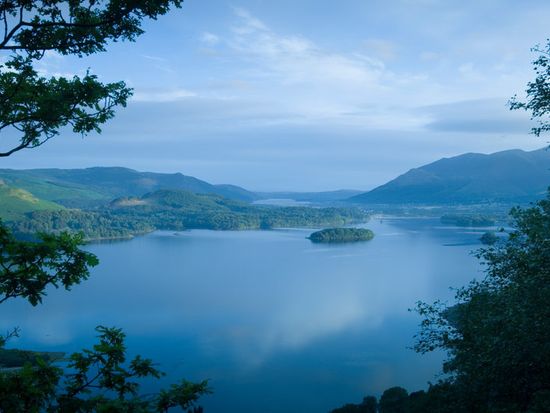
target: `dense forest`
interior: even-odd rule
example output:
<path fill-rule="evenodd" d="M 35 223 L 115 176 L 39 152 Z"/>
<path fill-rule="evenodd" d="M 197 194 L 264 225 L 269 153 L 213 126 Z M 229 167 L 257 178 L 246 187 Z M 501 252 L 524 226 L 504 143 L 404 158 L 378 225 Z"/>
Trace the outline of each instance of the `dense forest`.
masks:
<path fill-rule="evenodd" d="M 189 229 L 234 230 L 283 228 L 281 227 L 317 227 L 329 225 L 336 226 L 368 221 L 368 214 L 361 208 L 339 208 L 281 207 L 252 205 L 241 201 L 227 199 L 218 195 L 196 194 L 186 191 L 161 190 L 138 197 L 128 197 L 116 199 L 107 206 L 88 211 L 71 209 L 35 211 L 26 214 L 25 218 L 7 223 L 13 232 L 20 238 L 27 238 L 38 232 L 49 232 L 58 233 L 62 231 L 83 232 L 87 239 L 125 238 L 155 230 L 172 230 L 177 231 Z"/>

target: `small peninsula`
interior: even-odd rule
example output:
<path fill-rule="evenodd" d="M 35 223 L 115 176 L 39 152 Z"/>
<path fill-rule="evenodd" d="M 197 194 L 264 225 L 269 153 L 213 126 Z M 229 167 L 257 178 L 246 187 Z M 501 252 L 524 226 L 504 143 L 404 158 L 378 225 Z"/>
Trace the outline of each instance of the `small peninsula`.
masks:
<path fill-rule="evenodd" d="M 375 236 L 372 230 L 361 228 L 328 228 L 313 233 L 307 238 L 314 243 L 343 243 L 365 241 L 369 241 Z"/>

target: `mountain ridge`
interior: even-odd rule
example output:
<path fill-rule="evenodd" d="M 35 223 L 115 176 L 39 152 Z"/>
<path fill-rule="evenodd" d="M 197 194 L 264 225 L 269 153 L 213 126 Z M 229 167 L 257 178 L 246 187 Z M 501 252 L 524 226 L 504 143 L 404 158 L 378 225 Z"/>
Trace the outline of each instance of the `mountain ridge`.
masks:
<path fill-rule="evenodd" d="M 11 185 L 28 191 L 40 198 L 67 206 L 80 207 L 79 200 L 92 203 L 100 203 L 109 202 L 114 198 L 126 196 L 141 196 L 147 193 L 162 189 L 175 189 L 188 191 L 201 194 L 214 194 L 223 196 L 227 198 L 249 202 L 256 199 L 256 195 L 252 192 L 234 185 L 214 185 L 194 177 L 176 173 L 169 174 L 165 173 L 143 172 L 123 167 L 92 167 L 79 169 L 61 169 L 57 168 L 17 170 L 13 169 L 0 169 L 0 178 Z"/>
<path fill-rule="evenodd" d="M 348 202 L 366 204 L 434 204 L 502 202 L 521 202 L 530 201 L 543 197 L 550 182 L 550 152 L 544 148 L 532 151 L 514 149 L 497 152 L 491 154 L 467 153 L 453 157 L 443 158 L 431 163 L 412 169 L 390 181 L 370 191 L 349 198 Z"/>

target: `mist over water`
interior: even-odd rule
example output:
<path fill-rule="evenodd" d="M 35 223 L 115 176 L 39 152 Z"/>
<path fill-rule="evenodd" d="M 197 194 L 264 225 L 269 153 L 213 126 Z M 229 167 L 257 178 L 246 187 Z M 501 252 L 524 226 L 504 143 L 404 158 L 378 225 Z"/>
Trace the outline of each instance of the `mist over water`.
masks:
<path fill-rule="evenodd" d="M 50 290 L 42 306 L 34 308 L 20 300 L 5 304 L 0 315 L 0 328 L 21 327 L 22 337 L 9 343 L 13 347 L 73 352 L 93 344 L 95 325 L 120 326 L 127 334 L 130 354 L 141 354 L 158 362 L 160 369 L 168 372 L 164 385 L 184 376 L 191 380 L 209 379 L 215 393 L 200 400 L 206 412 L 325 412 L 346 402 L 360 401 L 366 394 L 377 394 L 396 384 L 415 391 L 436 380 L 442 354 L 419 356 L 410 349 L 420 318 L 407 311 L 418 300 L 446 299 L 452 296 L 451 286 L 461 286 L 480 274 L 480 265 L 470 252 L 480 247 L 478 239 L 482 231 L 442 226 L 434 219 L 375 219 L 366 226 L 377 234 L 371 242 L 337 245 L 312 244 L 306 237 L 313 231 L 300 229 L 265 231 L 222 232 L 199 230 L 178 233 L 158 232 L 126 242 L 90 245 L 86 248 L 98 255 L 101 264 L 93 270 L 91 278 L 70 292 Z M 152 390 L 157 384 L 145 384 Z"/>

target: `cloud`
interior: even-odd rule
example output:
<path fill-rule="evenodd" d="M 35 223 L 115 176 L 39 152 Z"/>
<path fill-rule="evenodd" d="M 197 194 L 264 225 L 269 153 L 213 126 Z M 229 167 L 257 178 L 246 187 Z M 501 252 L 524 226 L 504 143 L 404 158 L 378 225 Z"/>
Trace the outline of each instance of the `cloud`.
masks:
<path fill-rule="evenodd" d="M 245 9 L 239 8 L 234 10 L 235 22 L 223 42 L 227 58 L 239 69 L 232 76 L 243 80 L 249 87 L 245 90 L 234 90 L 236 99 L 256 100 L 265 105 L 269 103 L 274 114 L 281 110 L 283 121 L 303 123 L 319 123 L 362 125 L 374 128 L 385 128 L 400 129 L 404 127 L 419 128 L 423 121 L 417 115 L 413 116 L 401 102 L 409 101 L 402 98 L 413 86 L 425 82 L 425 77 L 403 73 L 398 76 L 386 67 L 383 58 L 390 59 L 396 49 L 393 43 L 379 39 L 374 39 L 366 44 L 363 50 L 344 53 L 328 49 L 306 37 L 298 34 L 286 34 L 278 33 Z M 295 115 L 288 117 L 289 111 Z"/>
<path fill-rule="evenodd" d="M 216 35 L 212 33 L 208 32 L 203 32 L 200 38 L 202 42 L 207 44 L 211 46 L 218 44 L 220 42 L 220 38 Z"/>
<path fill-rule="evenodd" d="M 149 61 L 152 66 L 158 70 L 167 73 L 175 73 L 175 69 L 170 65 L 170 61 L 167 59 L 162 57 L 144 54 L 139 55 L 145 59 Z"/>
<path fill-rule="evenodd" d="M 232 78 L 238 78 L 249 86 L 245 89 L 227 91 L 235 101 L 257 101 L 260 106 L 270 106 L 274 118 L 280 113 L 282 122 L 336 125 L 389 130 L 434 130 L 459 129 L 457 119 L 444 121 L 435 113 L 420 108 L 467 100 L 493 98 L 500 95 L 504 85 L 517 81 L 511 72 L 494 73 L 493 69 L 467 60 L 452 62 L 449 57 L 434 51 L 415 52 L 418 65 L 398 66 L 400 44 L 383 38 L 372 37 L 358 44 L 359 49 L 345 52 L 331 49 L 300 34 L 280 33 L 245 9 L 238 8 L 233 11 L 235 20 L 229 32 L 219 43 L 217 50 L 223 51 Z M 507 130 L 514 124 L 513 130 L 518 132 L 521 126 L 513 118 L 500 122 L 501 128 L 492 127 L 489 119 L 470 119 L 469 128 L 484 133 L 489 130 Z M 505 118 L 509 113 L 503 110 L 496 119 Z"/>
<path fill-rule="evenodd" d="M 44 53 L 44 58 L 49 59 L 55 60 L 59 61 L 64 60 L 65 57 L 59 53 L 53 50 L 46 50 Z"/>
<path fill-rule="evenodd" d="M 269 31 L 268 27 L 261 21 L 255 17 L 248 11 L 246 9 L 237 7 L 234 10 L 235 15 L 242 19 L 243 24 L 241 24 L 233 29 L 240 34 L 242 34 L 253 32 L 258 30 L 261 31 Z"/>
<path fill-rule="evenodd" d="M 457 102 L 501 97 L 501 102 L 505 102 L 504 90 L 510 90 L 510 94 L 524 83 L 514 65 L 497 59 L 480 60 L 454 41 L 448 49 L 442 50 L 436 42 L 428 43 L 426 49 L 409 50 L 404 43 L 375 36 L 363 40 L 357 39 L 356 47 L 348 49 L 330 47 L 302 34 L 277 30 L 244 8 L 234 8 L 233 22 L 222 37 L 205 31 L 200 38 L 202 43 L 215 43 L 215 48 L 208 49 L 212 54 L 212 69 L 217 70 L 223 60 L 223 73 L 216 72 L 215 82 L 211 82 L 208 90 L 201 90 L 201 95 L 229 98 L 238 106 L 243 103 L 245 108 L 252 102 L 271 111 L 267 127 L 279 116 L 281 121 L 293 124 L 320 124 L 358 127 L 371 129 L 404 130 L 408 131 L 458 129 L 457 121 L 440 123 L 439 115 L 418 108 Z M 490 126 L 488 120 L 471 120 L 469 128 L 483 132 L 499 129 Z M 502 111 L 498 119 L 506 117 L 508 111 Z M 509 126 L 517 121 L 508 119 Z M 244 83 L 246 88 L 238 87 Z"/>
<path fill-rule="evenodd" d="M 510 111 L 505 100 L 495 99 L 483 99 L 481 100 L 472 100 L 456 102 L 448 104 L 436 105 L 422 108 L 418 111 L 429 115 L 431 119 L 426 126 L 428 130 L 440 132 L 477 133 L 490 134 L 500 134 L 511 135 L 516 134 L 523 135 L 527 135 L 533 126 L 527 113 L 519 111 Z"/>
<path fill-rule="evenodd" d="M 66 59 L 66 57 L 57 52 L 53 51 L 45 51 L 43 58 L 38 61 L 35 65 L 35 69 L 40 76 L 47 77 L 55 77 L 57 78 L 62 77 L 67 79 L 71 79 L 75 76 L 83 76 L 86 72 L 83 70 L 72 72 L 64 70 Z"/>
<path fill-rule="evenodd" d="M 534 2 L 528 8 L 518 2 L 462 2 L 398 0 L 391 8 L 381 2 L 352 2 L 332 13 L 311 13 L 311 7 L 286 7 L 287 1 L 268 8 L 258 6 L 261 2 L 244 2 L 266 14 L 256 15 L 245 9 L 217 8 L 215 13 L 173 15 L 136 45 L 117 46 L 108 52 L 84 60 L 48 53 L 44 73 L 83 72 L 90 66 L 106 77 L 106 81 L 125 79 L 137 92 L 127 108 L 119 108 L 116 118 L 104 126 L 102 136 L 92 135 L 83 142 L 67 133 L 40 149 L 5 159 L 6 167 L 94 166 L 99 162 L 154 170 L 181 171 L 215 181 L 241 184 L 253 188 L 302 190 L 371 187 L 423 163 L 469 151 L 490 152 L 514 147 L 533 148 L 544 143 L 528 136 L 530 125 L 526 113 L 510 112 L 505 105 L 509 97 L 524 90 L 526 82 L 532 78 L 530 47 L 545 39 L 544 29 L 550 9 L 548 2 Z"/>
<path fill-rule="evenodd" d="M 150 60 L 156 62 L 160 62 L 164 63 L 167 62 L 167 59 L 161 57 L 148 55 L 143 54 L 140 56 L 148 60 Z"/>
<path fill-rule="evenodd" d="M 239 18 L 239 24 L 233 27 L 234 36 L 229 44 L 233 50 L 263 66 L 263 75 L 271 75 L 277 77 L 279 81 L 286 84 L 307 83 L 327 83 L 336 82 L 343 86 L 372 85 L 376 84 L 385 70 L 384 64 L 381 60 L 358 53 L 348 55 L 326 51 L 307 38 L 297 35 L 281 35 L 273 31 L 265 24 L 243 9 L 238 9 L 236 14 Z"/>
<path fill-rule="evenodd" d="M 138 102 L 152 102 L 161 103 L 179 101 L 184 99 L 191 98 L 197 96 L 197 94 L 193 92 L 183 89 L 159 90 L 149 89 L 140 89 L 135 91 L 133 97 L 132 95 L 132 100 Z"/>

